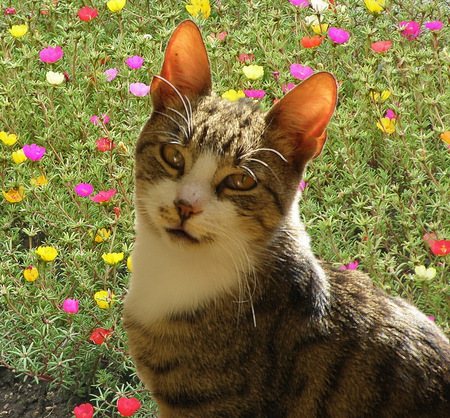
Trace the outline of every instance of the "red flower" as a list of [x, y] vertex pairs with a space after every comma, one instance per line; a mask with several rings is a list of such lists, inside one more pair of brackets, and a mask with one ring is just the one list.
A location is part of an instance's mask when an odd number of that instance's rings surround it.
[[320, 45], [322, 42], [324, 38], [324, 36], [314, 35], [316, 36], [310, 37], [306, 36], [301, 39], [301, 44], [306, 48], [314, 48]]
[[243, 53], [239, 55], [238, 60], [242, 63], [247, 63], [253, 61], [254, 57], [254, 54], [249, 54]]
[[117, 406], [119, 413], [123, 416], [128, 417], [134, 415], [135, 412], [140, 409], [141, 405], [141, 404], [135, 397], [127, 398], [123, 397], [118, 399]]
[[93, 341], [95, 344], [99, 345], [105, 342], [111, 334], [113, 329], [109, 330], [109, 329], [98, 328], [94, 330], [89, 338], [89, 340]]
[[90, 199], [98, 203], [106, 202], [110, 200], [112, 196], [114, 196], [117, 192], [117, 190], [111, 189], [107, 191], [101, 191], [96, 195], [92, 197], [93, 196], [89, 196]]
[[115, 145], [112, 140], [108, 139], [110, 138], [103, 137], [98, 140], [95, 141], [96, 145], [99, 150], [103, 152], [110, 151]]
[[446, 240], [436, 240], [438, 241], [434, 241], [431, 247], [431, 250], [435, 255], [444, 256], [450, 253], [450, 241]]
[[392, 41], [379, 41], [371, 44], [371, 48], [376, 52], [382, 52], [386, 51], [390, 49], [392, 45]]
[[87, 6], [79, 10], [78, 13], [79, 18], [83, 21], [89, 22], [95, 18], [98, 14], [98, 9], [94, 8], [94, 10]]
[[94, 411], [93, 407], [90, 403], [86, 403], [75, 407], [73, 411], [75, 415], [76, 418], [92, 418]]

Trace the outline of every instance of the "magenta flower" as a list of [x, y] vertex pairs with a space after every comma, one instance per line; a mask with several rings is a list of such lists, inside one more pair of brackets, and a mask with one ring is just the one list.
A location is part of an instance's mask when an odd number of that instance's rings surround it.
[[359, 264], [357, 260], [354, 261], [350, 263], [346, 266], [347, 265], [342, 265], [342, 266], [338, 268], [344, 270], [348, 269], [351, 270], [356, 270]]
[[331, 40], [336, 43], [341, 44], [342, 44], [348, 41], [350, 35], [349, 32], [345, 31], [344, 29], [340, 29], [335, 27], [331, 27], [328, 32], [328, 34]]
[[412, 40], [421, 34], [420, 24], [414, 21], [404, 21], [399, 24], [399, 25], [402, 30], [401, 35], [407, 39]]
[[440, 30], [442, 29], [443, 25], [444, 24], [440, 21], [435, 21], [431, 22], [425, 23], [425, 25], [428, 29], [433, 31]]
[[86, 196], [90, 195], [93, 191], [93, 186], [87, 183], [79, 183], [78, 185], [74, 187], [74, 191], [80, 196]]
[[45, 147], [41, 147], [35, 144], [28, 145], [28, 144], [23, 147], [23, 151], [26, 157], [34, 161], [38, 161], [42, 158], [46, 151]]
[[290, 0], [290, 3], [294, 5], [295, 6], [301, 7], [305, 8], [309, 6], [310, 2], [307, 0]]
[[117, 68], [110, 68], [112, 69], [105, 70], [104, 73], [107, 77], [107, 81], [109, 82], [115, 79], [117, 75], [118, 71]]
[[139, 56], [134, 56], [127, 58], [126, 63], [131, 69], [139, 69], [143, 64], [143, 58]]
[[282, 89], [284, 93], [286, 93], [291, 90], [295, 87], [295, 84], [294, 83], [290, 83], [288, 84], [283, 86]]
[[392, 119], [396, 119], [397, 117], [395, 113], [392, 109], [388, 109], [385, 115], [386, 118]]
[[94, 125], [98, 125], [101, 123], [106, 124], [109, 122], [110, 118], [107, 114], [102, 114], [101, 119], [99, 116], [95, 115], [90, 118], [90, 123], [91, 121]]
[[244, 90], [244, 92], [247, 97], [259, 99], [263, 97], [267, 93], [263, 90]]
[[305, 189], [308, 185], [308, 183], [303, 180], [302, 179], [298, 187], [299, 192], [300, 191], [304, 191]]
[[297, 78], [302, 80], [307, 78], [313, 74], [314, 72], [312, 68], [308, 66], [303, 66], [300, 64], [295, 63], [290, 66], [290, 71], [293, 76]]
[[143, 83], [131, 83], [129, 87], [129, 91], [134, 95], [138, 97], [140, 97], [144, 96], [148, 94], [150, 90], [150, 86], [147, 85]]
[[79, 308], [79, 300], [75, 300], [68, 298], [63, 303], [62, 307], [63, 309], [66, 313], [75, 314], [78, 312]]
[[53, 47], [49, 46], [40, 51], [39, 53], [41, 61], [45, 63], [53, 63], [57, 61], [63, 56], [63, 52], [61, 48], [62, 47], [57, 46], [53, 48]]
[[110, 200], [112, 196], [114, 196], [117, 192], [117, 190], [111, 189], [107, 191], [101, 191], [96, 195], [92, 197], [93, 196], [88, 197], [93, 201], [94, 201], [98, 203], [106, 202]]

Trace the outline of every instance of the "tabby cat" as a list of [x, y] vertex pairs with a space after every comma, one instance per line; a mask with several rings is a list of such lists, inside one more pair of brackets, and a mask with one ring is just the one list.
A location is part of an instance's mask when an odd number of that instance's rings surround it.
[[376, 288], [367, 276], [357, 271], [335, 270], [318, 262], [311, 251], [308, 236], [298, 218], [298, 186], [307, 161], [320, 154], [326, 139], [326, 129], [337, 100], [337, 83], [330, 73], [317, 73], [289, 92], [267, 114], [249, 100], [231, 102], [212, 95], [209, 60], [199, 30], [193, 22], [186, 20], [174, 31], [167, 48], [160, 76], [154, 78], [151, 87], [153, 113], [141, 132], [136, 149], [135, 187], [136, 235], [131, 282], [124, 306], [124, 323], [129, 339], [129, 349], [140, 377], [156, 399], [161, 417], [446, 417], [450, 417], [450, 343], [441, 331], [423, 314], [406, 301], [388, 296]]

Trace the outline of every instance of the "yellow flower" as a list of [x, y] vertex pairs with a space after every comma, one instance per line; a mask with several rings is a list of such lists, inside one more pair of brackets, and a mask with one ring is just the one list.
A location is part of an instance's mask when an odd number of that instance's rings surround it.
[[209, 18], [211, 9], [209, 0], [191, 0], [189, 4], [185, 6], [187, 11], [192, 17], [196, 17], [200, 14], [203, 19], [207, 19]]
[[370, 95], [374, 101], [384, 101], [388, 99], [390, 97], [391, 93], [391, 92], [387, 90], [383, 90], [381, 94], [377, 92], [373, 91], [370, 92]]
[[111, 234], [111, 230], [108, 230], [104, 228], [100, 228], [102, 229], [98, 230], [96, 235], [94, 239], [95, 242], [100, 243], [109, 238]]
[[127, 267], [131, 272], [132, 270], [132, 258], [130, 255], [127, 259]]
[[46, 74], [46, 79], [48, 83], [55, 86], [60, 84], [64, 81], [65, 77], [63, 73], [48, 71]]
[[434, 278], [436, 275], [436, 269], [431, 267], [427, 269], [424, 265], [420, 265], [415, 267], [415, 274], [421, 278], [430, 280]]
[[42, 186], [48, 183], [48, 181], [45, 176], [46, 175], [42, 175], [35, 178], [31, 179], [30, 183], [36, 187]]
[[227, 99], [233, 102], [236, 101], [241, 98], [245, 97], [245, 95], [243, 91], [241, 90], [237, 91], [233, 89], [230, 89], [222, 94], [221, 98]]
[[364, 2], [368, 10], [375, 13], [378, 13], [383, 10], [383, 6], [385, 5], [385, 0], [364, 0]]
[[102, 255], [103, 260], [109, 264], [116, 264], [121, 261], [122, 261], [124, 257], [124, 253], [123, 252], [121, 253], [106, 253]]
[[327, 32], [329, 25], [325, 23], [321, 23], [323, 24], [311, 25], [311, 29], [317, 34], [319, 35], [324, 34]]
[[113, 12], [117, 12], [121, 10], [125, 6], [126, 2], [126, 0], [111, 0], [106, 3], [106, 4], [109, 10]]
[[252, 80], [256, 80], [260, 78], [264, 75], [264, 70], [262, 66], [254, 65], [248, 65], [250, 66], [245, 66], [243, 69], [244, 74], [248, 79]]
[[115, 302], [114, 299], [115, 295], [110, 291], [109, 290], [107, 291], [99, 291], [95, 293], [94, 298], [98, 305], [100, 309], [107, 309]]
[[36, 254], [40, 256], [44, 261], [52, 261], [57, 257], [58, 253], [56, 249], [56, 248], [48, 246], [39, 246], [37, 250], [36, 249]]
[[8, 202], [15, 203], [22, 201], [25, 196], [25, 194], [23, 190], [23, 186], [19, 186], [18, 190], [10, 189], [9, 192], [2, 191], [2, 193], [4, 197]]
[[30, 282], [37, 280], [35, 279], [39, 276], [38, 269], [35, 267], [29, 266], [23, 271], [24, 279]]
[[1, 132], [0, 133], [0, 140], [2, 140], [6, 145], [11, 146], [15, 144], [16, 143], [18, 139], [16, 135], [14, 134], [7, 134], [7, 133], [3, 131]]
[[24, 36], [27, 32], [28, 28], [27, 25], [23, 24], [24, 25], [14, 25], [9, 29], [8, 30], [12, 36], [18, 38]]
[[380, 121], [376, 125], [379, 129], [388, 134], [395, 132], [395, 119], [383, 118], [381, 118]]
[[446, 131], [441, 134], [440, 133], [440, 138], [447, 143], [450, 144], [450, 131]]
[[13, 161], [17, 164], [19, 164], [27, 160], [27, 157], [26, 157], [24, 152], [23, 149], [20, 149], [20, 150], [13, 152], [12, 155]]

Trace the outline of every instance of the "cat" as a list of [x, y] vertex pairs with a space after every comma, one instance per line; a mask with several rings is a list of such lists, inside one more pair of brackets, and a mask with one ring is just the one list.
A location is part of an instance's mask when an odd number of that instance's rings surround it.
[[161, 417], [450, 417], [450, 346], [447, 338], [432, 321], [406, 301], [389, 296], [375, 287], [365, 273], [334, 269], [317, 261], [311, 250], [308, 236], [298, 217], [299, 183], [307, 162], [321, 153], [326, 139], [326, 128], [337, 103], [337, 83], [331, 73], [316, 73], [289, 92], [266, 113], [248, 99], [232, 102], [213, 95], [209, 61], [199, 29], [192, 21], [185, 21], [175, 29], [166, 50], [161, 73], [151, 81], [152, 114], [140, 133], [135, 154], [136, 241], [132, 256], [133, 270], [128, 293], [124, 302], [124, 322], [130, 351], [140, 378], [156, 399]]

